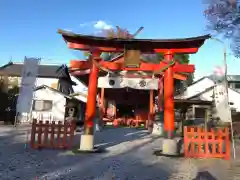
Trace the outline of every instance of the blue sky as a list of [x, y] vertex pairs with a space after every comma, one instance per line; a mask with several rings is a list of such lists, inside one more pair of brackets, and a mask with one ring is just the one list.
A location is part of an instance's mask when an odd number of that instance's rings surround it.
[[[208, 33], [206, 30], [206, 21], [203, 15], [204, 7], [203, 0], [150, 0], [146, 1], [134, 0], [123, 0], [119, 1], [101, 0], [102, 1], [92, 0], [83, 1], [77, 0], [60, 1], [52, 0], [0, 0], [0, 63], [3, 64], [9, 61], [12, 56], [12, 61], [22, 61], [25, 56], [42, 57], [45, 63], [68, 63], [70, 59], [79, 59], [83, 56], [79, 53], [69, 50], [59, 34], [57, 34], [57, 29], [60, 28], [73, 31], [78, 33], [93, 34], [98, 30], [94, 26], [99, 21], [105, 22], [107, 26], [118, 26], [129, 29], [129, 31], [134, 33], [141, 25], [145, 28], [137, 38], [181, 38], [202, 35]], [[204, 45], [197, 54], [191, 56], [191, 62], [196, 65], [196, 78], [210, 74], [215, 66], [222, 64], [222, 44], [209, 40]], [[228, 54], [229, 74], [237, 74], [240, 61]]]

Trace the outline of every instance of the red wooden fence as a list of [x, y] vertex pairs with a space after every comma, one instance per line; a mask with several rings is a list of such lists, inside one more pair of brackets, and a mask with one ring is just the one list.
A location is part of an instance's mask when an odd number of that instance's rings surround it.
[[73, 140], [75, 128], [75, 124], [74, 122], [68, 123], [70, 122], [65, 121], [63, 125], [61, 121], [60, 122], [59, 120], [57, 125], [53, 120], [51, 124], [47, 120], [44, 124], [42, 121], [37, 122], [37, 120], [33, 120], [32, 127], [30, 144], [32, 148], [36, 149], [40, 148], [44, 148], [63, 149], [70, 148], [73, 144]]
[[228, 128], [213, 130], [215, 129], [210, 129], [209, 131], [205, 131], [205, 129], [201, 127], [184, 127], [184, 153], [185, 157], [200, 158], [217, 158], [230, 159], [230, 141], [229, 130]]

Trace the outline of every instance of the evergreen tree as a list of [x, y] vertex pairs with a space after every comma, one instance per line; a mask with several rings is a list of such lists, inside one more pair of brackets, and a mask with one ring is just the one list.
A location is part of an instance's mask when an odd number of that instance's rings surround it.
[[14, 118], [16, 113], [16, 109], [17, 97], [19, 92], [19, 88], [17, 78], [15, 79], [11, 82], [9, 82], [8, 77], [0, 77], [0, 97], [1, 101], [0, 106], [0, 112], [1, 120], [14, 122]]

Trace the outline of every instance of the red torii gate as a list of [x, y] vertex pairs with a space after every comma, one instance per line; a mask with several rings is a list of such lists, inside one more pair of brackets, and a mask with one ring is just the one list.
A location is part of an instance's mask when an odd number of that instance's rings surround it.
[[[184, 80], [187, 77], [180, 73], [190, 73], [194, 72], [194, 65], [185, 65], [175, 62], [173, 58], [174, 54], [191, 54], [196, 53], [203, 44], [206, 39], [210, 38], [210, 35], [201, 36], [192, 38], [180, 39], [159, 40], [145, 39], [127, 39], [109, 38], [89, 36], [78, 34], [62, 30], [58, 30], [67, 44], [69, 48], [77, 50], [87, 51], [91, 52], [91, 56], [90, 61], [83, 61], [75, 62], [74, 68], [78, 68], [84, 70], [90, 69], [88, 88], [88, 96], [86, 109], [85, 126], [84, 134], [81, 139], [80, 149], [89, 151], [93, 150], [93, 120], [95, 113], [98, 77], [99, 67], [114, 71], [122, 70], [131, 71], [149, 71], [162, 74], [164, 75], [164, 128], [168, 135], [168, 138], [173, 138], [174, 130], [174, 103], [173, 99], [174, 95], [174, 76]], [[140, 62], [139, 67], [125, 67], [123, 63], [105, 62], [100, 57], [101, 52], [111, 52], [115, 53], [120, 52], [124, 52], [126, 45], [131, 45], [131, 48], [138, 50], [142, 53], [164, 53], [164, 61], [162, 61], [158, 64]]]

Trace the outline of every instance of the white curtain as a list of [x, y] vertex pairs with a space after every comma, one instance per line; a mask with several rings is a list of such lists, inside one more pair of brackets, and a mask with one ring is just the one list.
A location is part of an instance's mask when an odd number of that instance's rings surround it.
[[101, 88], [123, 88], [127, 87], [135, 89], [150, 90], [157, 90], [158, 88], [158, 79], [154, 78], [149, 79], [139, 78], [134, 78], [116, 77], [112, 77], [107, 76], [103, 77], [99, 77], [98, 80], [98, 87]]

